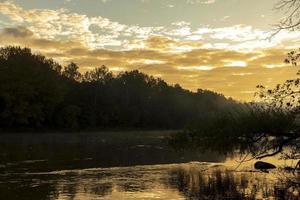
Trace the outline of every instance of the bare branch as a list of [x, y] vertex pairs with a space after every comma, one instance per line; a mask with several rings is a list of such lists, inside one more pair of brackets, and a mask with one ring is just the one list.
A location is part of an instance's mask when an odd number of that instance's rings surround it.
[[283, 30], [292, 30], [292, 31], [300, 28], [300, 0], [279, 0], [275, 5], [273, 9], [284, 13], [285, 17], [276, 24], [274, 25], [275, 29], [274, 33], [269, 37], [273, 37], [274, 36]]

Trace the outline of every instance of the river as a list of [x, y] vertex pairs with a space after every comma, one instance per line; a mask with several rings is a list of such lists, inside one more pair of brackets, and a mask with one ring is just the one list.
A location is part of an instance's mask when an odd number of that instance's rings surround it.
[[0, 134], [0, 141], [0, 199], [24, 200], [63, 199], [61, 200], [125, 199], [220, 199], [299, 199], [299, 188], [293, 184], [294, 176], [278, 169], [265, 173], [253, 170], [253, 162], [247, 163], [236, 170], [232, 170], [238, 165], [233, 160], [212, 152], [203, 153], [195, 152], [176, 152], [167, 145], [165, 138], [172, 134], [172, 131], [132, 131], [126, 132], [77, 133], [19, 134]]

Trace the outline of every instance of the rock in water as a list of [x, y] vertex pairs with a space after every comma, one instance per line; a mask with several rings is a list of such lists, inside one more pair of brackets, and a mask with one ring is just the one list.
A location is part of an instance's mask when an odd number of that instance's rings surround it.
[[272, 169], [276, 168], [276, 166], [272, 164], [265, 162], [259, 161], [254, 164], [255, 169], [263, 170]]

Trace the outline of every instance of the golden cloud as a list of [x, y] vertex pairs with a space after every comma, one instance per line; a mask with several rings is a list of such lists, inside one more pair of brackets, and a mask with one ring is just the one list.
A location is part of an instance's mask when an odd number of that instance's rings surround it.
[[[146, 73], [159, 76], [172, 84], [179, 83], [184, 87], [195, 91], [197, 88], [210, 89], [238, 99], [248, 100], [252, 98], [256, 85], [261, 84], [272, 86], [285, 80], [295, 76], [297, 69], [283, 64], [284, 58], [288, 50], [276, 48], [253, 51], [254, 52], [241, 52], [232, 50], [205, 48], [198, 42], [193, 43], [191, 42], [187, 43], [160, 36], [147, 38], [143, 42], [147, 45], [142, 49], [123, 50], [95, 49], [89, 48], [79, 41], [64, 41], [45, 39], [41, 39], [32, 31], [24, 27], [7, 28], [3, 29], [0, 34], [0, 45], [17, 45], [31, 47], [34, 51], [39, 52], [55, 59], [64, 64], [71, 61], [78, 63], [81, 67], [82, 71], [104, 64], [112, 69], [124, 69], [129, 70], [138, 69]], [[179, 48], [183, 46], [192, 47], [187, 51], [180, 51], [176, 52], [167, 50], [170, 46]], [[246, 66], [238, 65], [239, 62], [244, 62]], [[272, 68], [265, 66], [269, 65], [280, 66]], [[232, 65], [236, 62], [237, 66]]]

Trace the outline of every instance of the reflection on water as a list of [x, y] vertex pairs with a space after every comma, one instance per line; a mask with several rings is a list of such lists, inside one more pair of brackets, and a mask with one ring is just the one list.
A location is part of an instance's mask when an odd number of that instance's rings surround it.
[[170, 174], [169, 184], [174, 186], [188, 199], [250, 199], [300, 199], [299, 193], [300, 191], [297, 185], [291, 185], [287, 182], [283, 182], [276, 179], [277, 175], [273, 173], [270, 174], [258, 172], [234, 172], [224, 168], [218, 168], [216, 169], [212, 168], [206, 171], [202, 171], [193, 167], [188, 167], [190, 168], [171, 170]]
[[26, 200], [49, 199], [118, 199], [209, 199], [213, 200], [224, 199], [290, 199], [295, 200], [300, 198], [298, 188], [285, 182], [279, 182], [274, 177], [274, 173], [246, 172], [234, 172], [227, 170], [223, 167], [214, 167], [212, 164], [198, 163], [188, 164], [157, 165], [113, 168], [107, 168], [60, 171], [45, 173], [12, 174], [1, 177], [0, 190], [1, 197], [6, 197], [6, 199]]
[[177, 189], [169, 187], [165, 184], [168, 176], [168, 170], [176, 167], [176, 165], [168, 165], [162, 166], [158, 165], [156, 166], [149, 166], [101, 169], [73, 170], [65, 171], [57, 171], [49, 173], [36, 173], [17, 175], [12, 175], [8, 177], [4, 177], [9, 181], [5, 181], [0, 184], [0, 194], [10, 199], [29, 199], [33, 200], [38, 199], [118, 199], [184, 199]]
[[[179, 153], [174, 151], [164, 142], [163, 138], [170, 133], [156, 132], [120, 132], [118, 133], [80, 134], [44, 134], [40, 135], [32, 134], [18, 134], [0, 135], [0, 199], [11, 200], [52, 200], [56, 199], [65, 200], [84, 200], [103, 199], [107, 200], [146, 199], [178, 200], [189, 199], [209, 199], [213, 200], [224, 199], [299, 199], [299, 187], [294, 182], [300, 182], [299, 178], [276, 170], [269, 173], [251, 172], [233, 172], [218, 164], [211, 164], [211, 162], [218, 163], [225, 161], [224, 156], [211, 153], [199, 154], [192, 152]], [[187, 164], [170, 164], [172, 163], [189, 163]], [[193, 163], [189, 161], [199, 161]]]
[[113, 132], [69, 134], [12, 134], [0, 135], [0, 173], [7, 172], [15, 173], [18, 172], [31, 172], [50, 171], [70, 169], [79, 169], [101, 167], [108, 167], [125, 166], [142, 165], [161, 164], [180, 163], [193, 161], [220, 162], [224, 161], [224, 156], [219, 155], [212, 153], [207, 153], [203, 154], [187, 152], [183, 153], [176, 152], [165, 142], [164, 137], [172, 133], [165, 131], [133, 131], [131, 132]]

